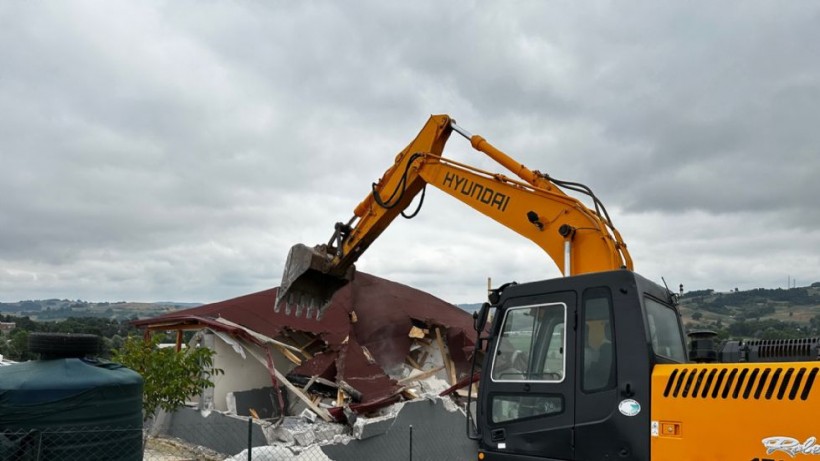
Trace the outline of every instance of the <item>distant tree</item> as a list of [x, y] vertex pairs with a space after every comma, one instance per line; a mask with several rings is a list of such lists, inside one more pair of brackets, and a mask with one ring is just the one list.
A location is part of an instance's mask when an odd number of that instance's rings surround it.
[[701, 306], [703, 310], [705, 310], [719, 314], [723, 315], [727, 315], [731, 314], [730, 309], [726, 306], [726, 302], [725, 297], [719, 295], [719, 297], [711, 302], [705, 303]]
[[700, 312], [696, 312], [692, 315], [692, 319], [696, 321], [700, 320], [703, 316], [704, 315]]
[[745, 309], [738, 313], [737, 317], [739, 320], [746, 319], [755, 319], [760, 320], [760, 318], [767, 315], [774, 314], [776, 311], [774, 307], [769, 305], [762, 306], [757, 306], [749, 307]]
[[36, 358], [35, 354], [29, 352], [28, 345], [28, 340], [29, 332], [18, 328], [13, 330], [10, 336], [6, 351], [9, 359], [17, 361], [24, 361], [31, 360]]
[[158, 345], [161, 341], [161, 335], [154, 335], [148, 342], [142, 338], [130, 336], [125, 340], [121, 348], [113, 351], [112, 360], [138, 372], [144, 378], [143, 405], [143, 415], [146, 420], [154, 416], [159, 409], [171, 412], [184, 405], [187, 399], [200, 394], [207, 388], [213, 385], [211, 378], [223, 373], [222, 369], [213, 368], [213, 350], [202, 347], [191, 347], [178, 352], [173, 348], [159, 348]]
[[27, 300], [28, 301], [23, 301], [19, 303], [20, 308], [21, 310], [32, 311], [36, 311], [41, 309], [41, 307], [40, 303], [35, 301]]
[[713, 294], [715, 290], [711, 289], [707, 289], [703, 290], [696, 290], [688, 291], [682, 296], [685, 298], [690, 298], [708, 296]]
[[795, 332], [774, 327], [768, 327], [758, 336], [762, 339], [791, 339], [800, 336]]
[[820, 314], [814, 316], [810, 319], [809, 326], [809, 333], [814, 335], [819, 334], [820, 334]]

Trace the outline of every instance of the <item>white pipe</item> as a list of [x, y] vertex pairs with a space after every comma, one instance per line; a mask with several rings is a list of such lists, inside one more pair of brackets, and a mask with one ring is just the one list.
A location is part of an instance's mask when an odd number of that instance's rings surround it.
[[567, 238], [564, 242], [564, 276], [567, 277], [571, 275], [571, 240]]

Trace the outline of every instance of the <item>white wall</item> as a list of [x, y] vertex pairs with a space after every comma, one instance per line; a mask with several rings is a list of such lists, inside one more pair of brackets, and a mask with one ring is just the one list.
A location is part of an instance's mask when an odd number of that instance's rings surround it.
[[239, 391], [272, 386], [271, 378], [265, 366], [255, 358], [249, 351], [245, 351], [245, 359], [228, 344], [216, 335], [214, 343], [214, 348], [216, 352], [214, 363], [215, 367], [223, 370], [224, 374], [218, 376], [213, 379], [214, 385], [214, 410], [227, 411], [226, 397], [229, 392]]

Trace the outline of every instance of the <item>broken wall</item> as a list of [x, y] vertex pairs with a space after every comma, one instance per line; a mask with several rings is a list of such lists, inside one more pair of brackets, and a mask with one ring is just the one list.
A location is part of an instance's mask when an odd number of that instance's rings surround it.
[[288, 417], [275, 423], [255, 420], [250, 427], [247, 419], [211, 412], [206, 415], [199, 411], [183, 408], [171, 414], [161, 434], [228, 455], [238, 454], [230, 459], [247, 460], [248, 429], [250, 433], [254, 459], [354, 461], [396, 459], [411, 459], [417, 461], [431, 461], [475, 459], [478, 447], [465, 433], [466, 416], [446, 399], [432, 398], [402, 403], [385, 409], [378, 415], [370, 418], [362, 417], [351, 427], [340, 424], [322, 423], [313, 424], [299, 417]]
[[[165, 427], [161, 434], [176, 438], [191, 444], [209, 448], [220, 453], [229, 454], [237, 453], [247, 448], [249, 426], [247, 418], [242, 419], [216, 412], [210, 412], [205, 416], [198, 410], [187, 408], [181, 408], [168, 415], [168, 421], [164, 422]], [[251, 446], [265, 446], [269, 443], [260, 425], [252, 425], [251, 430]]]
[[[265, 366], [248, 353], [244, 351], [244, 357], [218, 336], [214, 342], [215, 349], [214, 366], [223, 370], [225, 373], [212, 378], [214, 385], [214, 409], [221, 411], [227, 411], [226, 399], [228, 393], [272, 386], [271, 376]], [[283, 357], [276, 357], [277, 353], [274, 352], [274, 360], [283, 365], [287, 363]]]

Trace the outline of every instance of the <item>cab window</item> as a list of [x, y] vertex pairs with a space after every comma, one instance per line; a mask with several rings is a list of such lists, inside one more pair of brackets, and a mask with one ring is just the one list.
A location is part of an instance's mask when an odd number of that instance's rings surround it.
[[562, 303], [507, 308], [494, 356], [491, 375], [492, 381], [519, 381], [558, 382], [563, 381], [565, 373], [565, 332], [566, 306]]
[[651, 298], [645, 296], [644, 301], [648, 334], [651, 346], [656, 356], [662, 360], [682, 363], [686, 362], [686, 354], [681, 330], [677, 313], [674, 309]]
[[583, 311], [583, 324], [582, 339], [584, 347], [581, 351], [583, 367], [582, 382], [582, 389], [586, 392], [595, 392], [615, 387], [615, 357], [611, 293], [608, 287], [598, 287], [589, 289], [584, 292]]
[[558, 414], [563, 411], [563, 399], [561, 395], [545, 394], [537, 395], [494, 395], [492, 398], [492, 422], [497, 424], [521, 419]]

